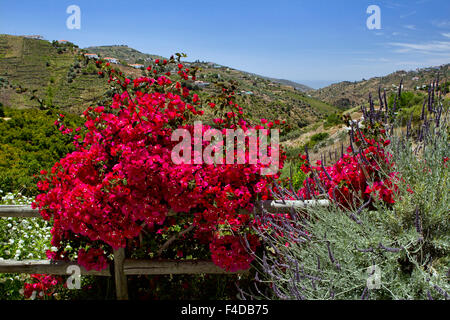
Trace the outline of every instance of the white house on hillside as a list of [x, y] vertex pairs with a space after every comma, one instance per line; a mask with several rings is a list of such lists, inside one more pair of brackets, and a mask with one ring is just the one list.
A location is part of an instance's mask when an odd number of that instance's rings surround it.
[[88, 57], [90, 59], [97, 59], [99, 58], [97, 54], [93, 53], [85, 53], [84, 56]]
[[210, 83], [202, 81], [198, 81], [198, 80], [194, 82], [194, 84], [200, 87], [206, 87], [210, 85]]
[[133, 67], [134, 68], [139, 69], [144, 68], [144, 65], [140, 64], [130, 64], [129, 66]]
[[24, 35], [23, 37], [30, 39], [43, 40], [44, 40], [43, 36], [39, 35]]
[[115, 58], [110, 57], [106, 57], [103, 59], [111, 63], [118, 64], [118, 60]]

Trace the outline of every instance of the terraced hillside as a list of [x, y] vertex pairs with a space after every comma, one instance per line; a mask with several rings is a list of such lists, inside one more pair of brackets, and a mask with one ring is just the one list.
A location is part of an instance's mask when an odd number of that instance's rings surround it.
[[77, 47], [72, 45], [60, 45], [46, 41], [6, 35], [0, 35], [0, 77], [2, 81], [0, 87], [0, 103], [17, 108], [36, 107], [40, 105], [37, 99], [30, 100], [34, 95], [48, 105], [56, 105], [75, 112], [83, 109], [104, 93], [107, 88], [105, 81], [99, 78], [94, 66], [85, 65]]

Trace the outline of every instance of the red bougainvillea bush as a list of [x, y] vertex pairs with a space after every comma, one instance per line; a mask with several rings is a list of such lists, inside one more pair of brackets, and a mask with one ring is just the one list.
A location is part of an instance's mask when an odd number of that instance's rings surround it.
[[[395, 171], [392, 156], [386, 149], [390, 142], [386, 135], [386, 131], [380, 123], [366, 121], [362, 124], [354, 125], [350, 119], [351, 126], [349, 132], [350, 144], [346, 149], [342, 148], [340, 158], [334, 163], [328, 166], [324, 164], [324, 159], [316, 161], [316, 165], [312, 165], [309, 156], [307, 147], [306, 154], [299, 154], [300, 161], [299, 170], [303, 173], [305, 178], [300, 188], [295, 189], [290, 178], [278, 180], [271, 192], [276, 199], [304, 200], [325, 199], [333, 202], [346, 211], [351, 212], [354, 208], [358, 212], [367, 207], [372, 208], [373, 201], [380, 201], [390, 207], [396, 202], [399, 191], [399, 184], [402, 179], [399, 173]], [[285, 235], [285, 227], [290, 225], [292, 230], [293, 226], [291, 222], [298, 216], [295, 211], [275, 214], [266, 212], [256, 219], [256, 230], [260, 235], [269, 232], [275, 239], [279, 237], [282, 239]], [[303, 230], [299, 233], [309, 234], [307, 230]], [[357, 216], [352, 214], [352, 219], [358, 220]], [[248, 249], [252, 250], [251, 246], [247, 245]], [[413, 192], [409, 187], [408, 192]], [[307, 215], [305, 210], [302, 214]]]
[[351, 121], [350, 136], [350, 144], [345, 151], [343, 150], [340, 158], [333, 164], [329, 166], [324, 165], [324, 160], [318, 160], [315, 166], [311, 165], [308, 154], [300, 155], [302, 163], [300, 168], [306, 176], [302, 187], [298, 190], [296, 197], [302, 199], [310, 199], [324, 195], [331, 200], [346, 208], [357, 207], [374, 199], [380, 200], [388, 204], [395, 204], [395, 196], [398, 190], [399, 173], [394, 170], [394, 165], [391, 154], [384, 149], [391, 143], [386, 137], [386, 132], [379, 123], [365, 121], [365, 125], [361, 125], [363, 129], [359, 128], [360, 123], [355, 125]]
[[[201, 98], [187, 89], [182, 82], [195, 80], [195, 70], [189, 70], [173, 57], [168, 61], [157, 60], [142, 77], [131, 80], [102, 61], [97, 61], [100, 76], [109, 75], [109, 83], [115, 87], [111, 104], [89, 108], [84, 112], [85, 128], [65, 128], [63, 115], [56, 123], [62, 132], [73, 136], [76, 150], [57, 162], [49, 173], [43, 172], [38, 187], [41, 192], [34, 203], [45, 220], [53, 220], [52, 245], [58, 249], [47, 253], [50, 259], [78, 259], [78, 263], [89, 269], [101, 270], [108, 266], [108, 255], [115, 249], [127, 247], [129, 252], [142, 252], [151, 257], [169, 256], [164, 253], [173, 240], [185, 240], [181, 248], [177, 250], [176, 257], [185, 257], [187, 248], [195, 243], [200, 258], [211, 257], [216, 264], [229, 271], [248, 269], [251, 259], [239, 240], [239, 235], [251, 231], [253, 205], [256, 199], [268, 199], [267, 185], [273, 176], [261, 175], [261, 169], [266, 166], [260, 162], [252, 164], [175, 164], [171, 158], [171, 151], [178, 142], [171, 139], [172, 131], [181, 128], [193, 133], [193, 120], [203, 120], [205, 107], [217, 116], [210, 124], [219, 130], [242, 128], [242, 130], [270, 128], [275, 124], [262, 119], [262, 125], [252, 126], [244, 119], [243, 109], [236, 103], [233, 86], [223, 86], [216, 94]], [[253, 247], [259, 246], [257, 238], [249, 235]], [[172, 67], [178, 70], [175, 75], [168, 71]], [[280, 168], [283, 164], [284, 156], [280, 157]], [[203, 131], [211, 128], [204, 124]], [[246, 160], [250, 156], [247, 147]], [[276, 124], [284, 125], [277, 119]]]
[[30, 277], [31, 282], [25, 282], [23, 290], [23, 294], [26, 299], [45, 299], [46, 296], [52, 296], [58, 284], [62, 283], [62, 278], [49, 275], [37, 274], [32, 274]]

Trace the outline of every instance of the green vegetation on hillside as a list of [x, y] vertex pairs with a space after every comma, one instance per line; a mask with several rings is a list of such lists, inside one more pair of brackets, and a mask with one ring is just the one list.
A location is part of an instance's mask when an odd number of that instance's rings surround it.
[[[58, 116], [55, 112], [50, 112], [33, 109], [22, 110], [0, 107], [0, 116], [2, 112], [4, 117], [0, 117], [0, 190], [4, 192], [20, 192], [25, 195], [36, 195], [36, 182], [32, 175], [38, 175], [41, 170], [49, 170], [53, 165], [57, 161], [69, 152], [73, 151], [73, 146], [68, 137], [62, 135], [57, 129], [54, 123]], [[82, 124], [81, 118], [77, 116], [68, 114], [65, 121], [75, 127]]]

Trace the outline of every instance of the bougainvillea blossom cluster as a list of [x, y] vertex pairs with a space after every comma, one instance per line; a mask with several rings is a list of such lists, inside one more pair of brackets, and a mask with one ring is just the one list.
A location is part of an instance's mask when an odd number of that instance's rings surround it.
[[[356, 205], [360, 205], [364, 202], [368, 201], [373, 197], [389, 204], [395, 203], [395, 195], [398, 190], [398, 182], [400, 178], [397, 172], [393, 171], [394, 164], [391, 160], [391, 155], [384, 149], [391, 142], [383, 137], [384, 130], [381, 130], [377, 138], [368, 138], [361, 132], [356, 136], [352, 136], [352, 143], [338, 161], [330, 166], [324, 166], [321, 160], [317, 161], [316, 166], [310, 165], [307, 155], [301, 155], [303, 162], [301, 169], [307, 176], [302, 187], [297, 194], [300, 198], [309, 199], [325, 193], [332, 200], [345, 207], [351, 207]], [[355, 149], [359, 146], [359, 150]]]
[[[238, 243], [239, 234], [252, 222], [251, 214], [255, 198], [267, 199], [269, 195], [266, 186], [271, 177], [260, 175], [263, 164], [236, 164], [216, 165], [174, 164], [171, 158], [172, 149], [177, 142], [171, 140], [171, 134], [176, 129], [182, 128], [192, 131], [193, 127], [189, 119], [195, 116], [201, 117], [203, 113], [198, 95], [192, 95], [187, 88], [172, 80], [166, 74], [160, 75], [155, 71], [168, 61], [155, 61], [156, 65], [147, 69], [154, 76], [128, 79], [115, 70], [99, 62], [97, 64], [122, 91], [113, 96], [111, 105], [91, 107], [83, 113], [86, 120], [83, 139], [79, 129], [71, 130], [64, 128], [62, 115], [56, 123], [64, 133], [73, 135], [76, 151], [69, 154], [55, 164], [50, 173], [43, 175], [38, 187], [42, 194], [38, 195], [34, 204], [46, 220], [53, 219], [52, 244], [60, 249], [53, 257], [66, 258], [61, 242], [68, 238], [82, 239], [89, 249], [78, 250], [78, 262], [88, 269], [102, 269], [107, 267], [105, 252], [126, 246], [128, 240], [138, 237], [143, 230], [147, 233], [156, 232], [167, 223], [169, 215], [188, 214], [193, 227], [193, 236], [209, 242], [213, 262], [227, 270], [247, 269], [251, 260]], [[245, 131], [254, 128], [267, 128], [267, 124], [253, 127], [241, 117], [242, 108], [235, 104], [231, 93], [226, 102], [234, 111], [214, 120], [217, 129], [240, 128]], [[181, 79], [196, 78], [189, 75], [189, 70], [178, 64]], [[257, 246], [257, 240], [251, 237], [253, 246]]]
[[57, 285], [62, 283], [62, 278], [44, 274], [30, 274], [31, 282], [24, 282], [23, 294], [26, 299], [43, 299], [47, 296], [52, 296], [54, 292]]

